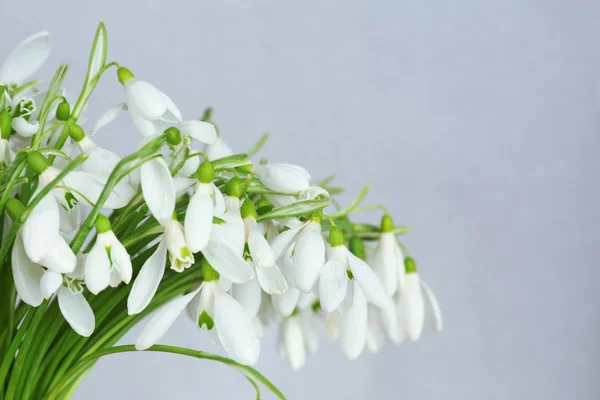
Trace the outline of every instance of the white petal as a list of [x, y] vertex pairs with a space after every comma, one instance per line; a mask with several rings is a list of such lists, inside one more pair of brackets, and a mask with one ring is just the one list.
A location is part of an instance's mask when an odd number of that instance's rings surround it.
[[411, 341], [415, 341], [419, 339], [422, 331], [424, 320], [424, 302], [419, 277], [417, 273], [411, 273], [406, 275], [406, 282], [400, 294], [398, 305], [398, 313], [402, 327]]
[[136, 127], [145, 138], [151, 138], [159, 134], [161, 125], [158, 121], [150, 121], [143, 118], [139, 115], [135, 113], [130, 113], [133, 122]]
[[344, 316], [342, 323], [341, 336], [340, 340], [343, 351], [347, 358], [351, 360], [358, 358], [362, 351], [366, 343], [367, 331], [367, 305], [365, 297], [359, 287], [355, 285], [354, 290], [354, 298], [353, 305]]
[[228, 246], [236, 256], [242, 257], [244, 252], [245, 242], [245, 230], [244, 223], [240, 214], [240, 202], [238, 198], [228, 197], [225, 200], [226, 212], [220, 216], [226, 223], [220, 224], [214, 224], [212, 228], [210, 241], [219, 242]]
[[315, 353], [318, 349], [318, 335], [315, 322], [315, 315], [311, 310], [300, 313], [299, 316], [301, 322], [306, 350], [311, 354]]
[[217, 330], [220, 341], [227, 353], [236, 361], [242, 364], [249, 365], [254, 365], [258, 361], [260, 349], [260, 343], [253, 325], [252, 318], [247, 315], [243, 307], [230, 296], [226, 293], [222, 293], [215, 298], [215, 326]]
[[399, 289], [403, 288], [406, 279], [406, 275], [404, 261], [404, 256], [402, 251], [396, 242], [395, 251], [396, 262], [398, 274], [398, 287]]
[[166, 101], [162, 93], [152, 85], [144, 81], [136, 80], [132, 80], [125, 85], [125, 94], [126, 100], [129, 110], [132, 114], [138, 114], [143, 118], [149, 121], [154, 121], [163, 115], [167, 109]]
[[341, 313], [337, 311], [327, 315], [325, 322], [325, 327], [327, 339], [331, 341], [339, 339], [343, 317]]
[[19, 296], [25, 303], [35, 307], [39, 306], [43, 300], [43, 296], [40, 288], [40, 284], [44, 271], [41, 266], [31, 261], [25, 252], [23, 242], [21, 238], [17, 236], [14, 243], [11, 256], [13, 277], [16, 289]]
[[213, 183], [212, 185], [213, 187], [213, 191], [214, 211], [214, 215], [219, 217], [223, 215], [225, 212], [225, 203], [223, 194], [221, 192], [217, 186]]
[[211, 161], [216, 159], [223, 158], [229, 156], [233, 154], [233, 150], [219, 137], [218, 137], [215, 143], [210, 145], [205, 145], [204, 152]]
[[111, 259], [114, 267], [118, 272], [122, 281], [128, 285], [132, 277], [132, 266], [130, 257], [126, 249], [121, 243], [117, 241], [112, 244], [110, 252]]
[[216, 143], [217, 137], [217, 133], [214, 125], [208, 122], [200, 121], [195, 121], [185, 121], [180, 124], [179, 128], [182, 134], [190, 136], [194, 139], [204, 143], [211, 144]]
[[333, 311], [339, 306], [346, 296], [348, 284], [348, 277], [346, 271], [346, 266], [341, 261], [334, 259], [330, 259], [325, 265], [319, 279], [319, 292], [321, 304], [324, 310], [329, 313]]
[[68, 244], [62, 236], [58, 235], [54, 241], [54, 245], [46, 255], [42, 259], [40, 263], [49, 269], [59, 273], [70, 273], [74, 271], [77, 261], [76, 256], [73, 252]]
[[277, 265], [274, 265], [270, 267], [256, 267], [256, 271], [257, 277], [261, 287], [266, 293], [273, 294], [281, 294], [285, 292], [288, 287], [287, 282], [284, 277]]
[[244, 259], [236, 255], [229, 247], [224, 244], [210, 240], [206, 248], [202, 252], [212, 267], [225, 277], [236, 283], [242, 283], [247, 281], [253, 277], [254, 273], [252, 269]]
[[441, 310], [438, 302], [433, 292], [429, 286], [421, 279], [420, 281], [423, 293], [425, 320], [435, 332], [441, 332], [442, 328], [442, 319]]
[[104, 112], [94, 124], [88, 134], [90, 137], [94, 135], [101, 129], [116, 119], [119, 115], [125, 108], [125, 103], [120, 103], [110, 107]]
[[237, 284], [233, 284], [231, 288], [231, 295], [245, 310], [249, 317], [253, 317], [257, 315], [261, 302], [261, 288], [258, 279], [254, 278], [243, 283]]
[[188, 294], [175, 298], [157, 310], [148, 323], [141, 331], [137, 338], [135, 346], [137, 350], [145, 350], [157, 343], [164, 335], [172, 325], [177, 318], [196, 295], [200, 289], [198, 289]]
[[17, 117], [12, 120], [12, 126], [15, 131], [21, 136], [26, 137], [30, 137], [37, 133], [39, 126], [39, 121], [30, 122], [26, 120], [22, 117]]
[[300, 231], [304, 225], [302, 225], [292, 228], [281, 233], [275, 238], [271, 244], [272, 252], [273, 250], [274, 259], [277, 260], [282, 256], [293, 242], [293, 240]]
[[395, 237], [392, 233], [383, 233], [380, 238], [380, 241], [378, 247], [373, 255], [372, 261], [367, 263], [372, 266], [376, 274], [384, 285], [389, 296], [391, 296], [398, 290], [398, 268], [396, 250], [398, 246]]
[[42, 277], [40, 284], [40, 289], [43, 297], [47, 299], [49, 298], [62, 286], [63, 280], [62, 274], [53, 271], [47, 270]]
[[68, 234], [72, 232], [80, 227], [82, 222], [82, 214], [81, 207], [76, 206], [69, 211], [62, 207], [58, 207], [60, 219], [60, 231], [66, 234]]
[[248, 245], [250, 253], [255, 264], [259, 267], [270, 267], [274, 265], [275, 261], [274, 255], [272, 250], [264, 236], [257, 230], [253, 230], [249, 232], [248, 239]]
[[181, 113], [173, 101], [163, 92], [158, 89], [156, 89], [162, 96], [167, 108], [165, 113], [161, 117], [161, 119], [167, 122], [172, 123], [176, 123], [181, 122], [182, 118]]
[[143, 196], [150, 210], [159, 223], [164, 226], [171, 220], [175, 205], [175, 189], [171, 174], [166, 164], [162, 158], [154, 159], [142, 165], [141, 170], [141, 181]]
[[361, 288], [367, 300], [367, 301], [379, 307], [384, 308], [391, 306], [391, 300], [386, 291], [382, 283], [374, 272], [364, 261], [357, 257], [349, 251], [347, 251], [348, 261], [355, 280]]
[[82, 165], [82, 171], [89, 172], [101, 175], [108, 176], [120, 161], [120, 157], [113, 152], [100, 147], [95, 147], [85, 152], [90, 156]]
[[371, 352], [376, 353], [380, 350], [383, 345], [385, 341], [385, 335], [381, 327], [379, 318], [378, 317], [379, 310], [373, 305], [368, 305], [368, 322], [367, 335], [366, 342], [367, 346]]
[[308, 188], [310, 184], [310, 177], [306, 171], [306, 170], [299, 166], [288, 164], [265, 164], [261, 165], [255, 166], [254, 170], [264, 185], [272, 190], [284, 193], [296, 193], [304, 190]]
[[58, 291], [58, 301], [59, 307], [65, 319], [74, 330], [80, 335], [86, 337], [91, 335], [95, 326], [95, 318], [92, 310], [85, 298], [81, 293], [74, 293], [65, 287], [60, 287]]
[[288, 288], [284, 293], [277, 295], [272, 295], [272, 301], [273, 307], [277, 313], [285, 317], [291, 315], [298, 303], [300, 295], [300, 292], [296, 289], [292, 287], [288, 287]]
[[302, 330], [299, 319], [296, 317], [292, 317], [285, 320], [282, 324], [281, 330], [282, 339], [281, 339], [283, 348], [286, 356], [292, 368], [297, 371], [302, 368], [305, 362], [306, 353]]
[[164, 274], [166, 261], [167, 251], [166, 241], [162, 240], [159, 245], [155, 253], [146, 260], [134, 282], [127, 303], [129, 315], [137, 314], [146, 308], [152, 299], [158, 288], [160, 282]]
[[406, 338], [406, 334], [400, 324], [396, 306], [392, 301], [392, 306], [388, 308], [384, 309], [379, 309], [379, 316], [384, 332], [390, 341], [395, 344], [399, 344], [403, 342]]
[[39, 262], [50, 250], [54, 244], [59, 232], [60, 217], [56, 201], [52, 195], [46, 195], [34, 208], [25, 222], [22, 228], [23, 239], [27, 255], [35, 262]]
[[[289, 283], [304, 293], [309, 293], [314, 286], [325, 264], [325, 244], [320, 232], [320, 226], [308, 226], [299, 235], [295, 243], [295, 248], [293, 258], [293, 265], [286, 276], [289, 279]], [[317, 225], [314, 221], [308, 223]]]
[[185, 235], [186, 241], [190, 250], [195, 253], [203, 249], [207, 246], [211, 232], [213, 216], [213, 201], [209, 194], [210, 185], [199, 184], [196, 193], [191, 197], [185, 217]]
[[47, 59], [51, 51], [50, 33], [46, 31], [42, 31], [30, 36], [18, 45], [16, 49], [11, 52], [0, 67], [0, 83], [22, 83], [37, 71]]
[[108, 254], [104, 246], [97, 242], [88, 255], [85, 262], [84, 271], [86, 285], [92, 294], [97, 294], [108, 287], [110, 282], [110, 270], [111, 266]]

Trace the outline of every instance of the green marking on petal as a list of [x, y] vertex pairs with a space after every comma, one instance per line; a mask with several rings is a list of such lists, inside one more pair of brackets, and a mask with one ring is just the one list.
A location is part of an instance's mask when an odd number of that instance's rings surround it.
[[212, 330], [214, 326], [214, 321], [210, 315], [205, 311], [203, 311], [199, 317], [198, 320], [198, 325], [200, 329], [201, 327], [202, 329], [203, 325], [206, 325], [207, 330]]

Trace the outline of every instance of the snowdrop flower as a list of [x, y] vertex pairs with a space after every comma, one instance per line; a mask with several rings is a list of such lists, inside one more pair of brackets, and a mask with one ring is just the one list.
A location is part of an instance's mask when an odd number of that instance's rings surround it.
[[51, 49], [50, 36], [49, 32], [42, 31], [30, 36], [20, 43], [14, 51], [8, 56], [0, 67], [0, 84], [8, 84], [13, 83], [18, 84], [22, 84], [36, 72], [48, 58]]
[[201, 263], [201, 270], [204, 280], [200, 287], [194, 291], [171, 301], [161, 308], [157, 312], [139, 334], [136, 344], [137, 350], [145, 350], [158, 342], [181, 313], [187, 307], [200, 327], [209, 331], [216, 330], [218, 340], [229, 355], [239, 363], [247, 365], [254, 365], [258, 360], [260, 349], [259, 339], [251, 318], [240, 304], [224, 291], [219, 281], [219, 274], [204, 258]]
[[181, 114], [179, 110], [170, 98], [157, 88], [147, 82], [136, 79], [131, 71], [123, 67], [119, 67], [117, 71], [119, 81], [124, 87], [126, 104], [133, 121], [136, 126], [144, 136], [152, 136], [157, 134], [162, 131], [162, 126], [161, 122], [176, 123], [182, 120]]
[[[344, 244], [344, 237], [340, 228], [336, 226], [332, 226], [329, 235], [329, 240], [331, 245], [330, 256], [324, 267], [319, 279], [319, 293], [322, 307], [327, 312], [331, 312], [337, 308], [345, 298], [349, 279], [353, 279], [361, 288], [362, 292], [370, 303], [382, 308], [386, 308], [390, 306], [391, 302], [390, 298], [386, 293], [382, 283], [377, 277], [371, 268], [361, 259], [349, 251]], [[362, 247], [362, 241], [358, 238], [353, 238], [354, 243], [359, 242], [355, 247]]]
[[281, 233], [271, 244], [276, 261], [286, 253], [292, 254], [288, 264], [284, 270], [284, 274], [289, 284], [304, 293], [310, 293], [315, 285], [325, 264], [325, 243], [321, 233], [321, 222], [322, 216], [314, 213], [304, 224], [290, 229]]
[[404, 261], [406, 272], [406, 283], [397, 296], [397, 309], [400, 326], [411, 341], [419, 340], [425, 320], [435, 332], [440, 332], [442, 328], [442, 318], [439, 304], [431, 289], [421, 280], [417, 272], [415, 262], [412, 258], [408, 257]]
[[310, 176], [306, 169], [296, 165], [279, 163], [272, 164], [264, 164], [255, 166], [254, 171], [260, 179], [263, 184], [268, 188], [275, 191], [285, 193], [297, 193], [306, 190], [310, 185]]
[[317, 350], [318, 344], [318, 337], [315, 327], [315, 315], [312, 309], [308, 309], [297, 313], [283, 320], [279, 326], [278, 337], [278, 349], [282, 357], [286, 358], [293, 369], [297, 371], [302, 368], [305, 363], [306, 354], [312, 354]]
[[221, 137], [217, 137], [215, 143], [206, 145], [203, 152], [205, 153], [210, 161], [230, 156], [234, 154], [233, 150], [225, 143]]
[[85, 134], [79, 125], [73, 124], [69, 124], [68, 128], [70, 136], [76, 144], [80, 151], [88, 155], [88, 159], [82, 164], [82, 170], [88, 172], [93, 172], [108, 177], [112, 171], [120, 161], [122, 159], [113, 152], [97, 146], [95, 142]]
[[256, 220], [256, 210], [254, 204], [248, 199], [242, 204], [241, 211], [245, 229], [246, 240], [251, 257], [256, 270], [258, 281], [265, 292], [271, 294], [280, 294], [286, 291], [288, 286], [283, 274], [275, 263], [275, 258], [272, 250], [264, 235], [259, 229]]
[[381, 226], [381, 234], [377, 248], [369, 258], [369, 264], [372, 265], [377, 275], [384, 284], [388, 295], [391, 296], [399, 289], [403, 287], [405, 279], [404, 260], [404, 256], [398, 244], [395, 236], [393, 232], [394, 224], [392, 219], [389, 215], [385, 215], [382, 219]]
[[121, 282], [129, 283], [132, 275], [132, 266], [130, 257], [125, 248], [117, 238], [111, 228], [110, 221], [104, 215], [99, 215], [96, 220], [96, 229], [98, 234], [95, 243], [87, 257], [85, 263], [84, 272], [86, 285], [92, 294], [97, 294], [109, 286], [116, 287]]

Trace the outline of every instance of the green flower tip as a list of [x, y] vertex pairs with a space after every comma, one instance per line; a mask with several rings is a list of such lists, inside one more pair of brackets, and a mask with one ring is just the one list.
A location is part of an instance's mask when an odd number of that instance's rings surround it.
[[365, 260], [366, 258], [364, 242], [362, 239], [356, 236], [354, 236], [350, 238], [349, 247], [350, 252], [360, 259]]
[[29, 166], [35, 173], [39, 175], [43, 173], [49, 166], [47, 159], [38, 151], [32, 151], [28, 153], [27, 160]]
[[56, 118], [60, 121], [67, 121], [70, 117], [71, 113], [70, 112], [70, 104], [66, 101], [62, 101], [59, 105], [56, 111]]
[[207, 160], [200, 164], [196, 174], [198, 179], [201, 183], [205, 183], [207, 184], [212, 182], [214, 178], [214, 168], [213, 164], [209, 161]]
[[12, 130], [12, 116], [10, 113], [8, 108], [0, 112], [0, 132], [2, 139], [8, 140], [9, 137]]
[[200, 264], [200, 269], [203, 279], [205, 282], [209, 282], [217, 280], [220, 278], [220, 274], [212, 267], [206, 259], [207, 258], [203, 258]]
[[387, 214], [382, 217], [381, 224], [381, 230], [383, 233], [392, 232], [394, 228], [394, 223], [392, 217]]
[[248, 217], [256, 218], [257, 212], [256, 214], [256, 209], [252, 201], [248, 198], [246, 198], [243, 203], [241, 207], [241, 215], [242, 219], [244, 219]]
[[166, 136], [167, 143], [172, 146], [175, 146], [181, 143], [182, 139], [180, 130], [174, 127], [169, 127], [163, 132]]
[[209, 330], [213, 329], [214, 325], [214, 321], [210, 315], [205, 311], [203, 311], [199, 317], [198, 322], [198, 327], [201, 328], [205, 325], [207, 330]]
[[13, 221], [17, 219], [22, 213], [24, 211], [25, 207], [21, 202], [21, 201], [15, 198], [9, 198], [6, 203], [6, 210], [9, 216]]
[[117, 73], [119, 81], [122, 85], [124, 85], [129, 81], [135, 78], [134, 74], [128, 69], [124, 67], [120, 67], [117, 69]]
[[80, 142], [81, 141], [85, 138], [85, 134], [83, 128], [77, 124], [73, 123], [69, 123], [68, 126], [69, 134], [72, 139], [76, 142]]
[[228, 196], [240, 198], [242, 194], [243, 190], [243, 185], [241, 179], [237, 177], [232, 177], [229, 181], [226, 186], [226, 192]]
[[111, 224], [108, 218], [101, 214], [99, 214], [97, 218], [95, 223], [96, 229], [98, 233], [105, 233], [111, 230]]
[[316, 212], [309, 216], [309, 221], [315, 222], [316, 223], [321, 224], [323, 216], [322, 215], [322, 211], [318, 212]]
[[406, 257], [404, 261], [405, 269], [405, 270], [407, 274], [411, 273], [415, 273], [417, 272], [416, 263], [413, 258], [409, 257]]
[[341, 229], [337, 226], [333, 225], [330, 229], [329, 236], [329, 241], [331, 246], [334, 247], [343, 246], [345, 242], [343, 233]]

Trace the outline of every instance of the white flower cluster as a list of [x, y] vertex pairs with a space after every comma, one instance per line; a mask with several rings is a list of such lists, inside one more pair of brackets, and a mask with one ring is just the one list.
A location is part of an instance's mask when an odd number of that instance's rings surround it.
[[[304, 366], [306, 354], [317, 350], [317, 325], [323, 322], [328, 338], [339, 339], [344, 353], [350, 360], [358, 357], [365, 347], [376, 353], [387, 339], [393, 343], [419, 339], [425, 321], [436, 331], [441, 331], [441, 310], [431, 290], [419, 277], [414, 260], [406, 255], [395, 237], [400, 232], [386, 212], [380, 226], [351, 223], [348, 215], [353, 211], [326, 213], [331, 201], [327, 185], [312, 183], [309, 173], [300, 166], [274, 163], [253, 164], [245, 154], [236, 154], [223, 142], [209, 116], [200, 120], [184, 120], [177, 106], [166, 94], [115, 63], [105, 64], [102, 44], [95, 49], [83, 92], [72, 111], [64, 90], [51, 84], [47, 91], [34, 91], [36, 81], [24, 83], [40, 67], [50, 52], [49, 33], [41, 31], [22, 42], [0, 68], [0, 158], [5, 194], [0, 201], [8, 215], [3, 237], [9, 241], [14, 232], [11, 261], [14, 283], [21, 301], [35, 307], [56, 299], [66, 320], [77, 333], [86, 337], [94, 333], [95, 317], [89, 299], [108, 290], [127, 290], [127, 312], [131, 316], [155, 310], [138, 337], [136, 347], [142, 351], [157, 343], [185, 308], [191, 319], [235, 360], [248, 366], [257, 362], [265, 326], [278, 324], [278, 349], [295, 370]], [[103, 71], [116, 65], [118, 78], [124, 89], [124, 102], [108, 109], [90, 129], [83, 129], [82, 107]], [[126, 110], [143, 139], [138, 151], [124, 158], [96, 145], [90, 138]], [[365, 240], [377, 240], [377, 246], [365, 246]], [[161, 290], [171, 280], [181, 283]], [[199, 142], [205, 146], [201, 153], [195, 147]]]

